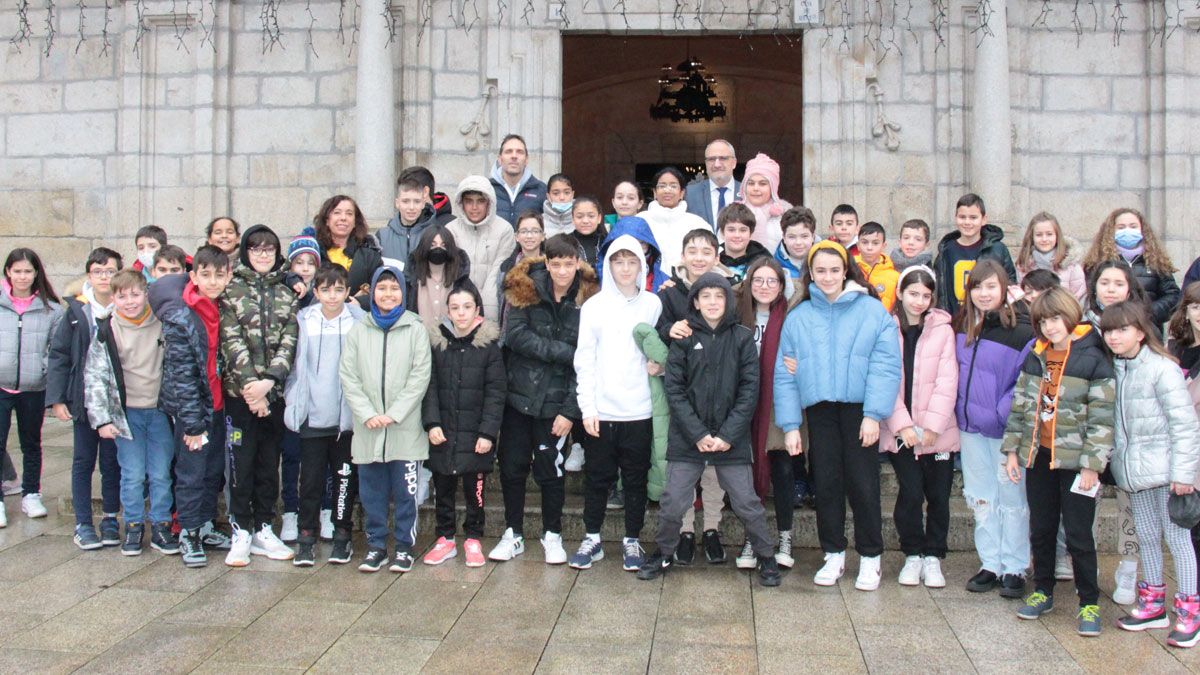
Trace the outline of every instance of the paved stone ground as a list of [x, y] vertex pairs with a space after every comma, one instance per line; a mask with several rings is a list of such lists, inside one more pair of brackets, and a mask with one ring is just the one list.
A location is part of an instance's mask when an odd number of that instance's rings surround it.
[[[70, 429], [48, 420], [43, 492], [52, 515], [36, 522], [23, 517], [17, 496], [5, 499], [10, 521], [0, 538], [0, 672], [261, 672], [284, 670], [355, 672], [681, 672], [1020, 672], [1182, 672], [1200, 670], [1200, 651], [1167, 648], [1164, 633], [1127, 634], [1113, 625], [1122, 610], [1104, 599], [1105, 633], [1097, 640], [1075, 636], [1071, 584], [1059, 588], [1060, 607], [1042, 621], [1018, 621], [1015, 601], [969, 594], [961, 587], [977, 563], [972, 553], [953, 553], [945, 564], [949, 589], [900, 588], [893, 580], [903, 559], [898, 552], [885, 555], [885, 584], [874, 594], [853, 590], [854, 561], [839, 588], [817, 589], [810, 579], [820, 560], [819, 551], [800, 550], [796, 571], [786, 575], [781, 588], [765, 589], [730, 565], [675, 570], [660, 582], [640, 582], [620, 569], [615, 545], [605, 560], [586, 573], [542, 564], [536, 543], [516, 562], [469, 570], [459, 558], [435, 569], [420, 565], [409, 575], [359, 573], [353, 566], [320, 565], [305, 569], [255, 558], [249, 568], [234, 571], [217, 562], [202, 570], [185, 570], [177, 559], [149, 551], [137, 558], [124, 558], [114, 549], [82, 553], [71, 542], [72, 518], [58, 516], [58, 497], [69, 493]], [[1113, 556], [1102, 558], [1102, 587], [1111, 591]]]

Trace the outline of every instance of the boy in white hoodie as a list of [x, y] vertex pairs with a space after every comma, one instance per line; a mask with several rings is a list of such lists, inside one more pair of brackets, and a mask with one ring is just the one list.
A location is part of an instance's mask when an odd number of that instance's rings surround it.
[[[501, 266], [513, 251], [516, 245], [513, 225], [497, 214], [497, 203], [493, 187], [486, 177], [469, 175], [461, 181], [452, 202], [452, 210], [456, 218], [447, 225], [458, 247], [466, 252], [470, 262], [469, 277], [478, 289], [495, 289], [500, 287]], [[499, 298], [497, 294], [489, 290], [484, 293], [484, 317], [499, 322]]]
[[587, 569], [604, 556], [600, 537], [609, 491], [620, 473], [625, 492], [625, 536], [623, 540], [623, 569], [636, 572], [644, 555], [638, 539], [644, 522], [653, 431], [651, 397], [648, 378], [641, 374], [662, 375], [662, 367], [648, 362], [633, 338], [634, 327], [641, 323], [655, 325], [663, 308], [657, 296], [645, 290], [647, 268], [641, 243], [632, 236], [623, 235], [614, 240], [606, 251], [601, 291], [583, 304], [580, 317], [579, 338], [574, 360], [577, 382], [577, 396], [586, 436], [585, 494], [584, 511], [585, 538], [568, 563], [575, 569]]

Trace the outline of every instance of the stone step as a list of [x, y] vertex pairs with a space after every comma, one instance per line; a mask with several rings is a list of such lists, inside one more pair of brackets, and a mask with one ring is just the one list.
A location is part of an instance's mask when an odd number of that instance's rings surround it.
[[[961, 498], [952, 498], [948, 548], [954, 551], [973, 551], [974, 514]], [[1116, 552], [1117, 514], [1115, 499], [1100, 499], [1097, 548], [1100, 553]], [[579, 541], [584, 536], [583, 515], [583, 499], [581, 495], [568, 494], [563, 513], [563, 537], [569, 543]], [[815, 511], [807, 508], [794, 509], [794, 545], [801, 548], [819, 548]], [[505, 530], [503, 506], [498, 489], [487, 493], [485, 536], [499, 538]], [[524, 534], [530, 545], [542, 535], [540, 496], [533, 495], [527, 498], [524, 521]], [[736, 516], [727, 507], [723, 512], [720, 532], [726, 545], [737, 546], [743, 541], [743, 528]], [[894, 505], [894, 497], [884, 497], [882, 505], [885, 546], [891, 551], [899, 548], [892, 512]], [[624, 536], [623, 509], [608, 510], [602, 530], [602, 538], [608, 541], [618, 540]], [[418, 531], [430, 534], [437, 529], [433, 501], [429, 500], [419, 508]], [[653, 539], [658, 520], [658, 505], [652, 502], [648, 508], [641, 538], [648, 545]], [[70, 498], [62, 496], [59, 500], [59, 513], [68, 514], [73, 512]], [[851, 512], [848, 506], [846, 531], [848, 540], [853, 548], [853, 526]], [[775, 529], [774, 505], [768, 500], [766, 509], [771, 528]], [[355, 529], [361, 529], [363, 521], [360, 507], [355, 508]], [[93, 512], [97, 517], [103, 514], [99, 499], [93, 499]], [[457, 522], [460, 526], [466, 514], [459, 498]], [[703, 526], [702, 511], [697, 511], [696, 531], [701, 533]], [[219, 511], [224, 513], [223, 503]]]

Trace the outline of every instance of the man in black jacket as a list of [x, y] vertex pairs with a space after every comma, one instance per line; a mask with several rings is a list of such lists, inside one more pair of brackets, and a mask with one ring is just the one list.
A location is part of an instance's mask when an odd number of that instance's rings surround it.
[[765, 510], [753, 487], [750, 425], [758, 399], [758, 353], [751, 330], [739, 324], [732, 310], [732, 289], [725, 277], [710, 271], [694, 282], [689, 296], [693, 309], [688, 319], [692, 334], [671, 343], [664, 384], [671, 410], [667, 460], [667, 480], [662, 495], [657, 539], [658, 549], [638, 570], [638, 579], [649, 580], [658, 577], [671, 565], [672, 555], [679, 541], [683, 514], [694, 499], [694, 486], [707, 466], [715, 466], [718, 481], [729, 497], [733, 511], [742, 521], [759, 562], [760, 579], [764, 586], [779, 586], [780, 579], [773, 540], [767, 526]]

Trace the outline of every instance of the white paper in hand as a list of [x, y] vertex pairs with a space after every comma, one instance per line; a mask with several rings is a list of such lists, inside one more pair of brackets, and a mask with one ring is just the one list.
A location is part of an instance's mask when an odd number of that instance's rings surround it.
[[1071, 492], [1079, 494], [1084, 496], [1093, 498], [1097, 497], [1100, 487], [1100, 480], [1096, 481], [1090, 490], [1084, 490], [1080, 488], [1082, 475], [1078, 473], [1071, 487]]

